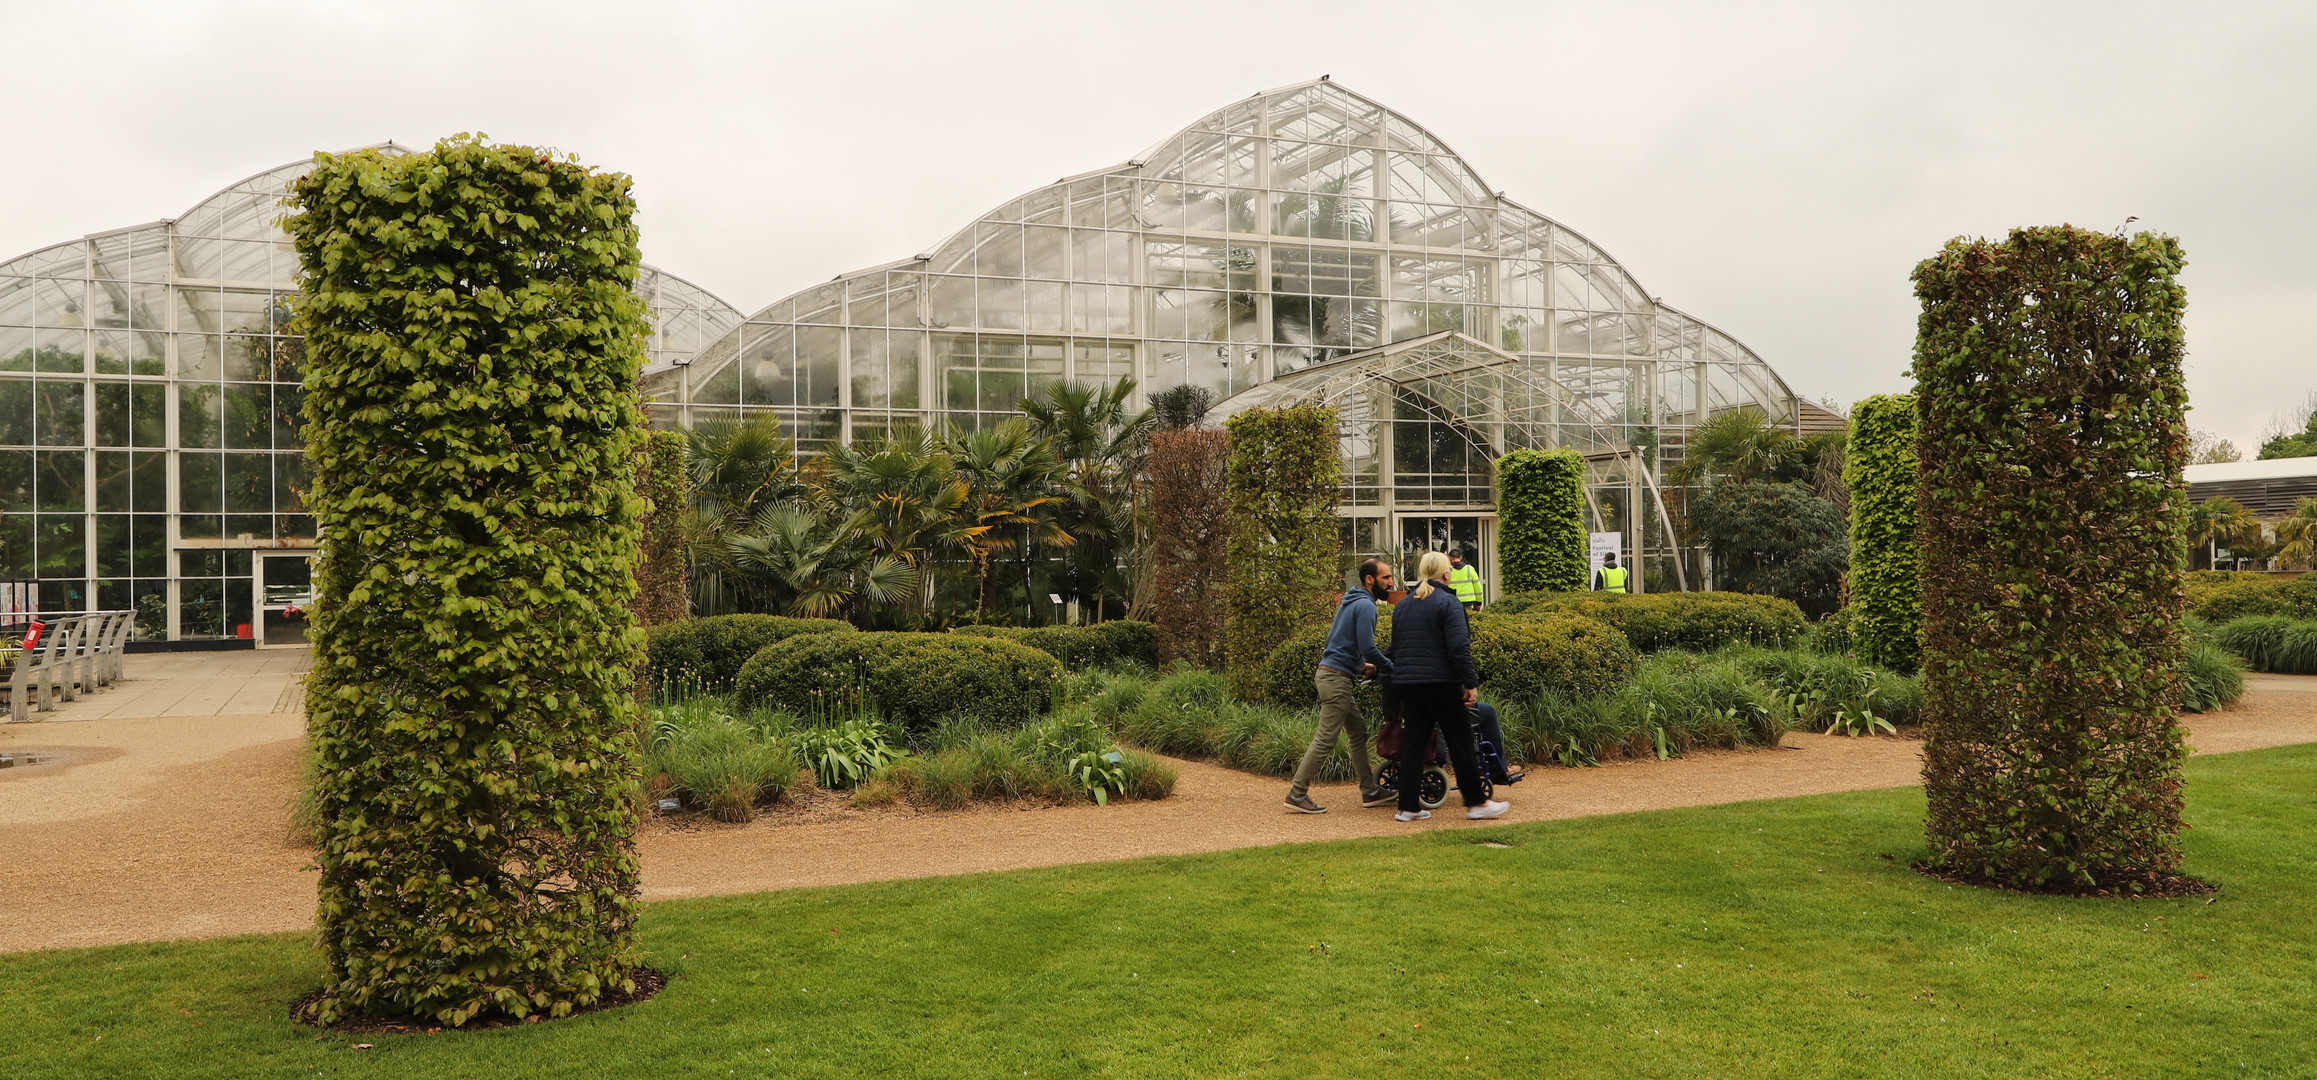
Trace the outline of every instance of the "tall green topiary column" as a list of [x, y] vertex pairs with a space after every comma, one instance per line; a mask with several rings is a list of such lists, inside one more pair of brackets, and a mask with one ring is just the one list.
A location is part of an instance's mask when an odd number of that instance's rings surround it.
[[2182, 591], [2176, 570], [2184, 556], [2186, 427], [2182, 356], [2182, 250], [2170, 237], [2111, 235], [2064, 227], [2015, 230], [2004, 242], [1955, 240], [1913, 272], [1922, 311], [1914, 366], [1919, 402], [1927, 827], [1932, 864], [1958, 876], [2018, 887], [2078, 891], [2164, 889], [2178, 869], [2183, 745], [2173, 712], [2180, 699]]
[[1497, 511], [1497, 555], [1501, 592], [1580, 591], [1589, 588], [1589, 537], [1584, 524], [1584, 485], [1586, 465], [1581, 455], [1567, 450], [1515, 450], [1496, 461]]
[[680, 620], [688, 615], [690, 590], [686, 525], [691, 512], [691, 485], [688, 467], [688, 439], [682, 431], [647, 431], [637, 450], [635, 462], [637, 493], [649, 506], [638, 523], [637, 592], [630, 605], [640, 626], [654, 627]]
[[1299, 627], [1328, 619], [1341, 586], [1341, 526], [1336, 514], [1341, 468], [1337, 445], [1339, 418], [1334, 408], [1300, 406], [1283, 409], [1254, 409], [1231, 417], [1225, 424], [1231, 441], [1227, 475], [1230, 508], [1228, 617], [1225, 629], [1228, 676], [1233, 692], [1248, 700], [1261, 699], [1264, 662], [1272, 651]]
[[1921, 613], [1920, 559], [1917, 532], [1917, 404], [1914, 394], [1870, 396], [1854, 405], [1847, 439], [1844, 481], [1850, 492], [1850, 590], [1851, 630], [1859, 655], [1868, 661], [1912, 672], [1918, 666]]
[[324, 154], [294, 188], [290, 228], [304, 271], [297, 318], [308, 348], [305, 402], [312, 508], [322, 532], [307, 710], [319, 781], [320, 942], [328, 957], [329, 980], [307, 1016], [323, 1023], [351, 1014], [421, 1015], [455, 1026], [480, 1016], [561, 1015], [631, 985], [638, 868], [632, 845], [636, 775], [631, 669], [642, 638], [628, 609], [637, 552], [634, 456], [641, 429], [633, 388], [641, 366], [647, 314], [631, 289], [640, 265], [630, 180], [529, 148], [493, 146], [462, 135], [419, 155]]

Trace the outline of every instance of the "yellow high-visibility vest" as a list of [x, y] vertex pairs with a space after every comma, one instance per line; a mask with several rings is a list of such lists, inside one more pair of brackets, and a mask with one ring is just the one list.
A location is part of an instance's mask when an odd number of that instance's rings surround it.
[[1470, 564], [1452, 568], [1448, 581], [1462, 603], [1477, 604], [1482, 600], [1481, 580], [1476, 570]]
[[1599, 570], [1602, 591], [1609, 593], [1627, 593], [1628, 571], [1625, 567], [1604, 567]]

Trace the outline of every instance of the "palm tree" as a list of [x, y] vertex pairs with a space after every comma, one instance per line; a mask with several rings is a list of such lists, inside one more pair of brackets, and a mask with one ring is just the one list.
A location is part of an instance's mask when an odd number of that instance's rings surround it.
[[2273, 530], [2280, 544], [2275, 556], [2283, 562], [2305, 564], [2317, 563], [2317, 498], [2300, 498], [2291, 514], [2273, 523]]
[[1033, 437], [1028, 420], [1017, 418], [971, 432], [952, 431], [944, 441], [969, 492], [963, 516], [981, 530], [967, 545], [977, 582], [976, 611], [986, 611], [996, 603], [995, 559], [1005, 553], [1018, 553], [1026, 560], [1034, 542], [1059, 547], [1073, 546], [1077, 539], [1057, 520], [1068, 499], [1063, 485], [1063, 466], [1052, 439]]
[[903, 603], [917, 591], [921, 575], [907, 560], [877, 551], [867, 535], [862, 514], [833, 518], [798, 504], [784, 504], [765, 507], [745, 532], [726, 538], [734, 578], [759, 604], [785, 614], [807, 617], [828, 617], [846, 614], [859, 600], [875, 607]]
[[689, 431], [687, 461], [693, 492], [691, 515], [686, 524], [694, 611], [704, 613], [728, 612], [745, 607], [747, 600], [742, 582], [731, 575], [734, 568], [728, 539], [746, 532], [766, 509], [811, 498], [809, 479], [798, 463], [793, 441], [781, 434], [777, 417], [761, 413], [743, 420], [707, 422]]
[[1159, 424], [1154, 409], [1131, 409], [1139, 385], [1130, 377], [1103, 389], [1050, 385], [1043, 399], [1025, 399], [1020, 406], [1038, 436], [1053, 440], [1066, 469], [1067, 502], [1063, 514], [1064, 527], [1079, 541], [1070, 554], [1070, 591], [1095, 603], [1097, 621], [1107, 617], [1107, 598], [1114, 593], [1127, 598], [1133, 593], [1140, 553], [1137, 527], [1143, 492], [1137, 480], [1145, 474], [1149, 437]]
[[2191, 508], [2189, 523], [2189, 543], [2191, 547], [2221, 544], [2233, 547], [2241, 540], [2258, 540], [2261, 525], [2248, 507], [2231, 497], [2220, 494]]
[[851, 514], [874, 551], [915, 568], [945, 554], [966, 552], [990, 527], [973, 522], [967, 513], [971, 490], [940, 440], [915, 428], [895, 428], [846, 446], [832, 447], [823, 458], [823, 491], [833, 506]]
[[1691, 431], [1681, 461], [1669, 471], [1669, 479], [1680, 486], [1694, 486], [1711, 479], [1743, 484], [1770, 480], [1801, 456], [1803, 447], [1791, 432], [1773, 422], [1762, 410], [1748, 407], [1713, 416]]

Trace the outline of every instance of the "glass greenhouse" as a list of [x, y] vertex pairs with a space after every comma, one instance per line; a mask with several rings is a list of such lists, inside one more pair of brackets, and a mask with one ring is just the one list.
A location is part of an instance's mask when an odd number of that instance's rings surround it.
[[1354, 552], [1416, 551], [1453, 544], [1474, 552], [1493, 593], [1492, 460], [1518, 446], [1572, 446], [1593, 461], [1592, 528], [1620, 535], [1623, 551], [1641, 556], [1646, 588], [1699, 588], [1709, 570], [1698, 552], [1675, 545], [1667, 521], [1681, 497], [1658, 486], [1692, 427], [1714, 414], [1749, 407], [1796, 425], [1807, 407], [1761, 359], [1725, 332], [1651, 298], [1615, 260], [1583, 236], [1502, 196], [1422, 126], [1324, 79], [1255, 95], [1209, 115], [1129, 162], [1055, 182], [1003, 205], [923, 255], [841, 276], [765, 307], [699, 351], [646, 372], [656, 422], [677, 427], [768, 411], [808, 450], [894, 424], [975, 426], [1012, 415], [1018, 401], [1055, 381], [1108, 382], [1132, 376], [1149, 392], [1183, 383], [1210, 389], [1227, 413], [1256, 405], [1319, 400], [1344, 412], [1346, 538]]
[[[205, 200], [179, 218], [103, 233], [37, 251], [0, 265], [0, 601], [47, 611], [135, 608], [140, 639], [246, 639], [286, 644], [304, 639], [292, 608], [307, 596], [315, 530], [300, 501], [304, 485], [297, 339], [284, 335], [287, 301], [295, 292], [296, 256], [279, 225], [288, 183], [311, 166], [301, 161], [255, 175]], [[725, 336], [742, 321], [739, 311], [681, 279], [648, 268], [637, 285], [654, 313], [649, 362], [663, 366]]]

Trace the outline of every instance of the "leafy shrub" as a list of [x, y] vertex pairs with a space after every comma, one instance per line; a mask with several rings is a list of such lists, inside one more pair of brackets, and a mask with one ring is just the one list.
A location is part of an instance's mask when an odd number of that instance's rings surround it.
[[792, 745], [718, 712], [663, 713], [653, 724], [651, 744], [645, 756], [643, 773], [648, 792], [680, 796], [690, 805], [726, 822], [749, 822], [760, 802], [784, 800], [799, 770]]
[[1811, 645], [1817, 651], [1838, 655], [1853, 654], [1856, 649], [1856, 642], [1852, 631], [1854, 624], [1851, 608], [1844, 608], [1829, 614], [1812, 628], [1810, 638]]
[[[1282, 641], [1265, 661], [1261, 683], [1261, 700], [1280, 706], [1317, 707], [1315, 676], [1332, 626], [1322, 625], [1302, 628]], [[1379, 649], [1389, 644], [1391, 619], [1388, 606], [1380, 605], [1374, 636]], [[1363, 715], [1373, 716], [1379, 704], [1376, 690], [1364, 686], [1359, 694]]]
[[1580, 593], [1527, 593], [1504, 597], [1489, 607], [1490, 615], [1553, 613], [1579, 615], [1605, 623], [1623, 632], [1635, 650], [1646, 653], [1669, 649], [1704, 652], [1739, 643], [1779, 649], [1802, 639], [1809, 625], [1800, 608], [1790, 601], [1767, 595], [1718, 592], [1630, 594]]
[[731, 690], [746, 662], [767, 646], [799, 634], [853, 631], [853, 626], [839, 620], [799, 618], [758, 614], [742, 614], [682, 619], [647, 631], [647, 664], [656, 685], [681, 686], [716, 694]]
[[1248, 699], [1260, 698], [1264, 664], [1277, 643], [1301, 627], [1327, 621], [1341, 581], [1340, 557], [1338, 414], [1330, 407], [1305, 405], [1278, 409], [1251, 409], [1232, 416], [1225, 424], [1231, 438], [1228, 471], [1230, 526], [1228, 546], [1229, 607], [1225, 631], [1227, 662], [1233, 691]]
[[2214, 583], [2194, 582], [2189, 586], [2190, 613], [2217, 625], [2257, 615], [2284, 616], [2306, 619], [2317, 618], [2317, 573], [2286, 580], [2246, 571], [2243, 576]]
[[1150, 555], [1154, 585], [1154, 620], [1158, 630], [1158, 658], [1164, 664], [1180, 659], [1204, 668], [1220, 668], [1224, 659], [1224, 625], [1229, 606], [1227, 574], [1229, 523], [1228, 468], [1231, 440], [1225, 432], [1210, 430], [1163, 430], [1151, 434], [1149, 456], [1151, 544]]
[[2273, 615], [2241, 618], [2219, 626], [2212, 631], [2213, 642], [2244, 660], [2253, 670], [2280, 674], [2317, 674], [2317, 620], [2302, 620]]
[[812, 769], [820, 786], [827, 789], [852, 788], [874, 775], [900, 755], [890, 742], [885, 727], [873, 715], [856, 715], [831, 726], [809, 727], [798, 732], [798, 751], [807, 767]]
[[1846, 445], [1845, 482], [1850, 492], [1850, 592], [1857, 651], [1867, 661], [1911, 672], [1918, 662], [1921, 613], [1921, 573], [1916, 531], [1917, 426], [1913, 394], [1871, 396], [1854, 405]]
[[1471, 652], [1483, 686], [1495, 694], [1515, 701], [1535, 697], [1549, 689], [1576, 696], [1612, 693], [1632, 675], [1636, 662], [1634, 651], [1623, 634], [1600, 620], [1570, 615], [1532, 614], [1520, 617], [1473, 616]]
[[2244, 687], [2243, 673], [2245, 664], [2237, 655], [2212, 640], [2192, 639], [2188, 647], [2183, 674], [2183, 689], [2184, 708], [2192, 712], [2205, 712], [2233, 702], [2241, 697]]
[[1500, 591], [1579, 591], [1589, 586], [1589, 539], [1583, 519], [1586, 465], [1582, 456], [1571, 450], [1514, 450], [1496, 462]]
[[1045, 652], [1008, 641], [953, 634], [886, 632], [801, 634], [765, 647], [745, 664], [736, 683], [736, 700], [744, 707], [774, 706], [816, 716], [870, 708], [913, 731], [925, 729], [944, 716], [963, 715], [1004, 723], [1019, 723], [1047, 711], [1062, 673], [1059, 661]]
[[971, 636], [990, 637], [1013, 641], [1051, 654], [1071, 670], [1130, 664], [1154, 668], [1157, 663], [1157, 634], [1155, 625], [1138, 621], [1117, 620], [1082, 626], [1011, 627], [991, 625], [960, 626], [951, 632]]
[[294, 331], [304, 339], [305, 501], [321, 539], [307, 708], [319, 770], [320, 941], [328, 979], [302, 1017], [323, 1024], [352, 1015], [419, 1015], [456, 1027], [485, 1014], [562, 1016], [632, 984], [639, 870], [633, 847], [637, 755], [632, 599], [637, 556], [634, 454], [643, 430], [634, 389], [650, 324], [633, 287], [640, 268], [631, 181], [534, 148], [493, 146], [460, 136], [419, 154], [322, 154], [290, 188], [296, 208], [285, 223], [303, 268]]
[[1973, 879], [2030, 889], [2137, 889], [2179, 870], [2184, 746], [2175, 717], [2182, 658], [2180, 565], [2185, 561], [2186, 391], [2182, 374], [2182, 252], [2173, 238], [2143, 233], [2129, 237], [2064, 227], [2016, 229], [2002, 242], [1956, 239], [1912, 274], [1922, 306], [1914, 366], [1921, 426], [1919, 531], [1923, 572], [1927, 835], [1933, 865]]
[[1817, 616], [1832, 610], [1840, 603], [1840, 581], [1848, 567], [1849, 545], [1847, 523], [1840, 508], [1805, 484], [1724, 482], [1691, 491], [1687, 515], [1692, 528], [1704, 539], [1714, 561], [1717, 584], [1737, 592], [1785, 597]]

